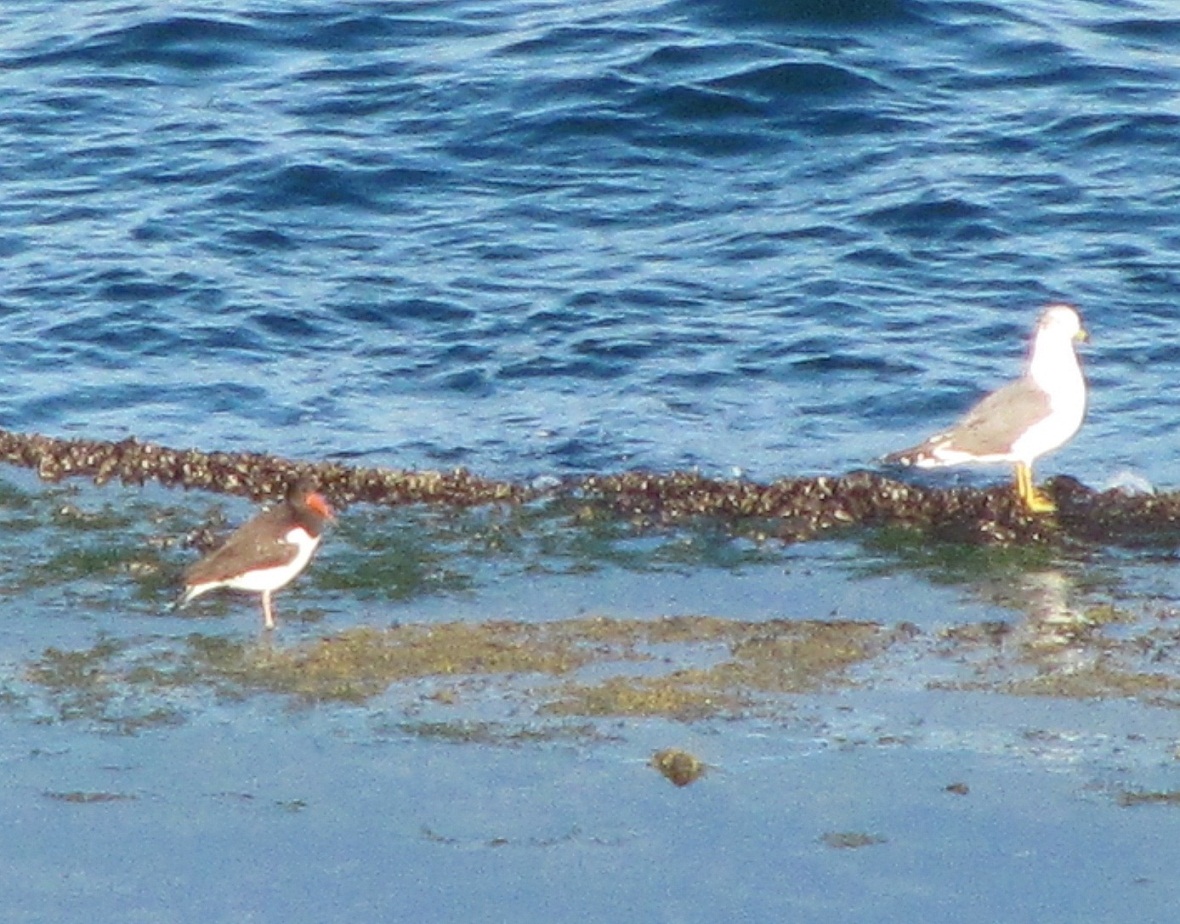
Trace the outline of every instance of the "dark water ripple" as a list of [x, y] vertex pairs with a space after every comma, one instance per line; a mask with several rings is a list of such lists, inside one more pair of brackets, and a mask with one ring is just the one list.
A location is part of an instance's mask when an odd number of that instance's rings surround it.
[[672, 2], [668, 4], [439, 3], [181, 6], [25, 3], [1, 14], [0, 172], [5, 208], [0, 316], [6, 324], [4, 426], [107, 437], [131, 433], [170, 444], [350, 457], [398, 465], [468, 465], [493, 474], [692, 465], [769, 474], [851, 469], [945, 421], [980, 392], [1016, 370], [1036, 308], [1049, 297], [1078, 302], [1095, 337], [1086, 359], [1095, 390], [1088, 428], [1052, 465], [1100, 483], [1125, 468], [1174, 486], [1178, 435], [1172, 406], [1180, 200], [1175, 11], [1160, 0], [1132, 6], [914, 2]]

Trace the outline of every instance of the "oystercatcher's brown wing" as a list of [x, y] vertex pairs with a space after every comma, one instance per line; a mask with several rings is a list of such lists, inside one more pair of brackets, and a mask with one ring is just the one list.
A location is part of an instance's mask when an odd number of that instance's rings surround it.
[[229, 537], [224, 545], [192, 565], [185, 571], [183, 579], [186, 585], [213, 583], [228, 580], [248, 571], [278, 567], [288, 564], [298, 553], [298, 547], [285, 541], [284, 537], [292, 526], [290, 512], [285, 504], [261, 514], [241, 527]]

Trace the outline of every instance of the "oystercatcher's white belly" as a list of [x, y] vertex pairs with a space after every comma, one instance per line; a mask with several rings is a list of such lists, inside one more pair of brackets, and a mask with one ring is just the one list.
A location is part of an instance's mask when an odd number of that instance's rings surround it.
[[240, 590], [260, 592], [277, 590], [288, 583], [305, 568], [320, 541], [320, 537], [311, 537], [301, 526], [289, 531], [285, 537], [285, 541], [297, 547], [297, 553], [289, 563], [276, 567], [251, 571], [224, 581], [219, 586]]

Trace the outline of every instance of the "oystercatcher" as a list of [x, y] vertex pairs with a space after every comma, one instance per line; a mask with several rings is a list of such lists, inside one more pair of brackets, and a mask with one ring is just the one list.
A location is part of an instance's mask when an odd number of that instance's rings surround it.
[[325, 523], [335, 519], [331, 508], [308, 479], [301, 479], [291, 486], [284, 502], [261, 513], [234, 532], [222, 546], [189, 567], [182, 576], [185, 590], [177, 605], [182, 606], [208, 591], [223, 587], [261, 593], [265, 628], [272, 629], [275, 623], [271, 606], [271, 594], [287, 584], [305, 568], [320, 542]]
[[1031, 513], [1053, 512], [1054, 502], [1033, 487], [1032, 464], [1038, 457], [1062, 446], [1079, 430], [1086, 410], [1086, 385], [1075, 350], [1075, 342], [1088, 339], [1075, 308], [1057, 303], [1046, 308], [1037, 324], [1025, 373], [1021, 378], [986, 396], [952, 427], [933, 436], [918, 446], [888, 455], [883, 461], [926, 468], [976, 462], [1014, 462], [1017, 492]]

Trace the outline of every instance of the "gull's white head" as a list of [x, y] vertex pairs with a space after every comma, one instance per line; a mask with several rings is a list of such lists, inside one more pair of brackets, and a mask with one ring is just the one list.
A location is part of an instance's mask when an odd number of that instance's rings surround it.
[[1073, 307], [1061, 303], [1048, 306], [1041, 316], [1034, 335], [1027, 373], [1040, 388], [1062, 400], [1061, 394], [1079, 402], [1079, 407], [1084, 405], [1085, 386], [1075, 349], [1075, 342], [1087, 340], [1087, 336], [1077, 312]]
[[1071, 306], [1061, 303], [1048, 306], [1041, 316], [1036, 329], [1036, 340], [1048, 338], [1056, 342], [1067, 343], [1074, 340], [1083, 341], [1088, 338], [1076, 309]]

